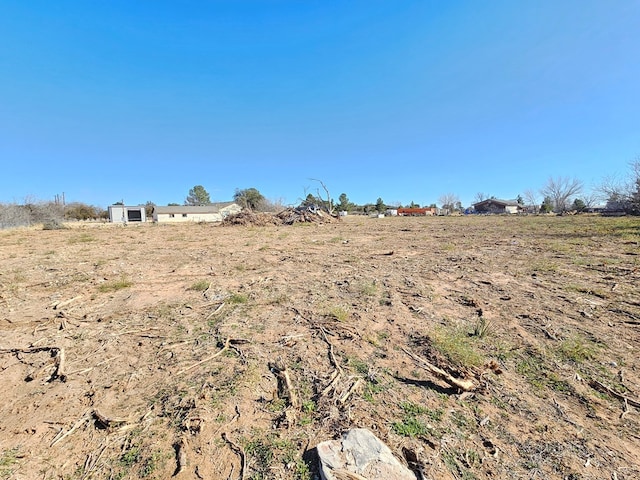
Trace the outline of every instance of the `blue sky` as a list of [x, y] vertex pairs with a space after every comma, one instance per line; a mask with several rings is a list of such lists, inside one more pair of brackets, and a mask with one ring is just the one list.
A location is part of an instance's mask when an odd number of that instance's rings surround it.
[[376, 201], [429, 204], [448, 191], [457, 194], [466, 206], [479, 191], [505, 199], [543, 186], [549, 176], [579, 177], [588, 187], [608, 176], [626, 173], [629, 162], [640, 156], [640, 0], [347, 1], [320, 0], [136, 1], [44, 1], [2, 0], [0, 12], [0, 202], [22, 201], [27, 196], [47, 200], [64, 191], [66, 199], [104, 206], [123, 199], [126, 204], [183, 202], [190, 188], [201, 183], [215, 200], [230, 200], [236, 188], [257, 187], [266, 197], [292, 203], [317, 189], [321, 178], [336, 199], [343, 191], [357, 204]]

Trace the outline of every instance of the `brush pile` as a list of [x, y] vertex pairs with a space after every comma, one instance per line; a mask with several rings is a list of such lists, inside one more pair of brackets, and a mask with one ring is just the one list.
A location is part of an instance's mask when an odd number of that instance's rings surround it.
[[223, 226], [260, 226], [279, 225], [283, 223], [272, 213], [258, 212], [254, 212], [248, 209], [236, 214], [227, 216], [222, 223]]
[[276, 214], [260, 212], [253, 212], [249, 210], [245, 210], [237, 214], [231, 215], [225, 218], [222, 223], [223, 226], [230, 226], [239, 225], [246, 226], [250, 225], [257, 226], [280, 225], [292, 225], [298, 223], [325, 223], [337, 221], [335, 217], [322, 210], [308, 207], [299, 207], [297, 208], [288, 208]]

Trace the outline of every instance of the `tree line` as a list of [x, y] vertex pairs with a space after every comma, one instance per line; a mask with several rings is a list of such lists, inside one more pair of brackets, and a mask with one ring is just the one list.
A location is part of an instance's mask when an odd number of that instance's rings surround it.
[[[533, 209], [533, 213], [565, 213], [569, 211], [583, 212], [593, 208], [601, 202], [605, 202], [607, 210], [633, 215], [640, 215], [640, 158], [629, 164], [629, 170], [623, 178], [607, 177], [589, 193], [585, 191], [583, 182], [575, 178], [561, 177], [550, 177], [539, 190], [531, 189], [526, 190], [515, 199], [521, 206]], [[31, 198], [26, 198], [23, 204], [11, 203], [0, 203], [0, 229], [4, 228], [37, 224], [44, 224], [53, 228], [67, 220], [108, 220], [108, 210], [81, 202], [73, 202], [65, 204], [57, 194], [54, 201], [37, 201]], [[323, 209], [333, 214], [341, 211], [361, 214], [382, 213], [389, 208], [401, 208], [401, 204], [397, 202], [388, 204], [379, 196], [375, 202], [360, 204], [352, 203], [346, 193], [341, 193], [336, 201], [332, 199], [328, 187], [320, 180], [314, 180], [322, 186], [316, 190], [316, 194], [308, 193], [298, 203], [298, 207]], [[242, 207], [256, 211], [278, 211], [285, 207], [281, 200], [269, 200], [255, 187], [242, 189], [236, 189], [232, 199]], [[184, 201], [184, 205], [201, 206], [213, 204], [209, 194], [203, 185], [197, 185], [190, 189]], [[465, 209], [457, 195], [453, 193], [446, 193], [439, 196], [438, 201], [440, 207], [449, 212], [464, 211]], [[148, 201], [144, 204], [147, 217], [151, 217], [155, 202]], [[475, 196], [475, 203], [495, 197], [479, 192]], [[407, 207], [418, 208], [419, 204], [412, 201]], [[439, 206], [432, 202], [428, 207]], [[116, 202], [112, 205], [119, 205], [123, 202]], [[177, 203], [169, 203], [169, 205], [181, 205]]]

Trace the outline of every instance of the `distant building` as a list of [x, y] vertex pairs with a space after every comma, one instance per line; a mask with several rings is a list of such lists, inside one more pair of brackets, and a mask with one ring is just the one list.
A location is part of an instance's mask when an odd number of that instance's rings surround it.
[[402, 216], [422, 216], [437, 215], [437, 209], [433, 207], [422, 207], [424, 208], [416, 207], [401, 207], [397, 209], [397, 215]]
[[515, 214], [521, 212], [523, 208], [523, 206], [519, 204], [514, 200], [487, 199], [472, 205], [476, 213], [495, 214]]
[[109, 221], [113, 223], [146, 222], [146, 213], [145, 206], [135, 206], [115, 205], [111, 205], [108, 207]]
[[234, 202], [221, 202], [209, 205], [201, 206], [192, 206], [188, 205], [180, 206], [154, 206], [152, 215], [154, 222], [161, 223], [200, 222], [219, 222], [228, 216], [239, 212], [243, 209]]

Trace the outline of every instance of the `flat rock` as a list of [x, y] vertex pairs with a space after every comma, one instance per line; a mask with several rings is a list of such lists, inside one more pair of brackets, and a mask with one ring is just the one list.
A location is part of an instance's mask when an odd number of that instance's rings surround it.
[[416, 476], [395, 457], [389, 448], [367, 429], [356, 428], [349, 430], [343, 434], [342, 439], [322, 442], [317, 447], [318, 454], [320, 461], [320, 472], [322, 480], [354, 480], [358, 479], [373, 480], [416, 480]]

